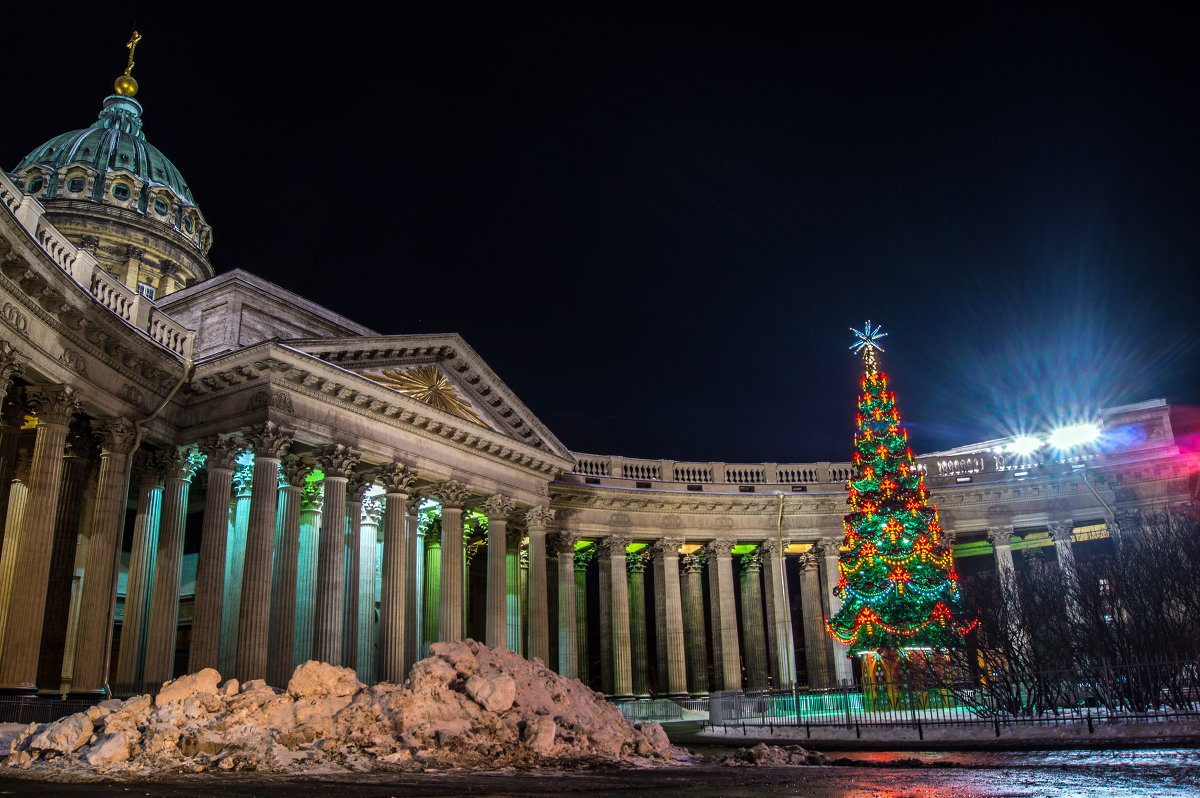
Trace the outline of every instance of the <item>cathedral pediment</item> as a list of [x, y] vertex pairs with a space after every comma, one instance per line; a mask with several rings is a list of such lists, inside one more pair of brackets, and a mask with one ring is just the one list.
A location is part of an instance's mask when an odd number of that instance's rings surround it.
[[286, 341], [284, 345], [355, 373], [380, 385], [464, 420], [560, 456], [573, 459], [571, 453], [530, 411], [458, 334], [358, 337], [333, 339]]

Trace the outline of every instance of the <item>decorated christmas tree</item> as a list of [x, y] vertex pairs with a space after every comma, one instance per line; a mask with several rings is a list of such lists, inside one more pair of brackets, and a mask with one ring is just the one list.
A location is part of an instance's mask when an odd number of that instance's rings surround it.
[[876, 665], [887, 670], [909, 650], [960, 647], [974, 623], [963, 619], [960, 594], [950, 546], [907, 442], [907, 430], [901, 425], [894, 392], [888, 390], [887, 376], [880, 370], [876, 353], [883, 351], [878, 340], [886, 335], [868, 322], [851, 349], [863, 354], [864, 366], [848, 501], [850, 508], [843, 521], [845, 535], [839, 557], [840, 579], [834, 591], [843, 601], [840, 611], [826, 624], [831, 635], [848, 646], [851, 654], [864, 654], [864, 679], [874, 680]]

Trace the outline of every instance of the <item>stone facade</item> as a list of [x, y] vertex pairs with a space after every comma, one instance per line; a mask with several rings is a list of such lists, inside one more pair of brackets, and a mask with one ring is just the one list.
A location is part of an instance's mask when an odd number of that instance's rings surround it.
[[[824, 634], [823, 617], [837, 609], [830, 586], [841, 536], [849, 463], [745, 464], [654, 461], [573, 453], [548, 430], [458, 335], [381, 335], [243, 271], [231, 272], [184, 287], [157, 302], [132, 290], [82, 244], [79, 219], [65, 235], [36, 198], [0, 173], [0, 507], [5, 524], [0, 570], [0, 687], [12, 691], [139, 691], [187, 670], [219, 665], [231, 676], [282, 684], [293, 667], [311, 656], [355, 666], [362, 678], [399, 679], [429, 641], [476, 636], [520, 651], [618, 696], [679, 695], [805, 683], [819, 686], [850, 677], [843, 650]], [[1073, 461], [1013, 461], [995, 441], [917, 459], [961, 558], [996, 556], [1006, 568], [1015, 549], [1043, 546], [1067, 563], [1074, 538], [1135, 530], [1141, 513], [1195, 500], [1198, 459], [1176, 448], [1166, 403], [1153, 401], [1107, 411], [1103, 424], [1133, 430], [1124, 449]], [[441, 505], [440, 529], [422, 527], [419, 513], [427, 501]], [[467, 524], [471, 513], [488, 519], [487, 540]], [[98, 446], [80, 446], [78, 430], [95, 431]], [[127, 524], [133, 533], [133, 551], [120, 550]]]

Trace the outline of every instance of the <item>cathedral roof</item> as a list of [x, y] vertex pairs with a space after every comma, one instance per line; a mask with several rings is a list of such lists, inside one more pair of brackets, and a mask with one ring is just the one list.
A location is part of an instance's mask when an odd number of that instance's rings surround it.
[[[31, 166], [42, 165], [56, 172], [73, 165], [79, 165], [101, 174], [123, 171], [131, 174], [148, 186], [168, 186], [185, 205], [196, 205], [191, 190], [176, 166], [147, 140], [142, 129], [142, 105], [131, 97], [117, 94], [106, 98], [97, 121], [87, 128], [60, 134], [35, 149], [13, 169], [13, 174], [22, 174]], [[105, 182], [95, 180], [91, 200], [102, 201]]]

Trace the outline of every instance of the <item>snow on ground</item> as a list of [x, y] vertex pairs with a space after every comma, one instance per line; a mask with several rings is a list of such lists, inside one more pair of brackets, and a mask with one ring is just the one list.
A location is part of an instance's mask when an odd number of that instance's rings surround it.
[[240, 685], [209, 669], [168, 682], [157, 695], [109, 700], [58, 721], [13, 729], [6, 767], [50, 774], [138, 776], [216, 770], [304, 773], [352, 770], [534, 767], [608, 761], [647, 765], [687, 758], [687, 752], [671, 745], [658, 722], [633, 724], [623, 719], [618, 709], [578, 681], [561, 677], [536, 660], [470, 641], [432, 644], [429, 657], [415, 664], [404, 684], [362, 685], [351, 669], [310, 661], [297, 668], [285, 692], [255, 680]]

